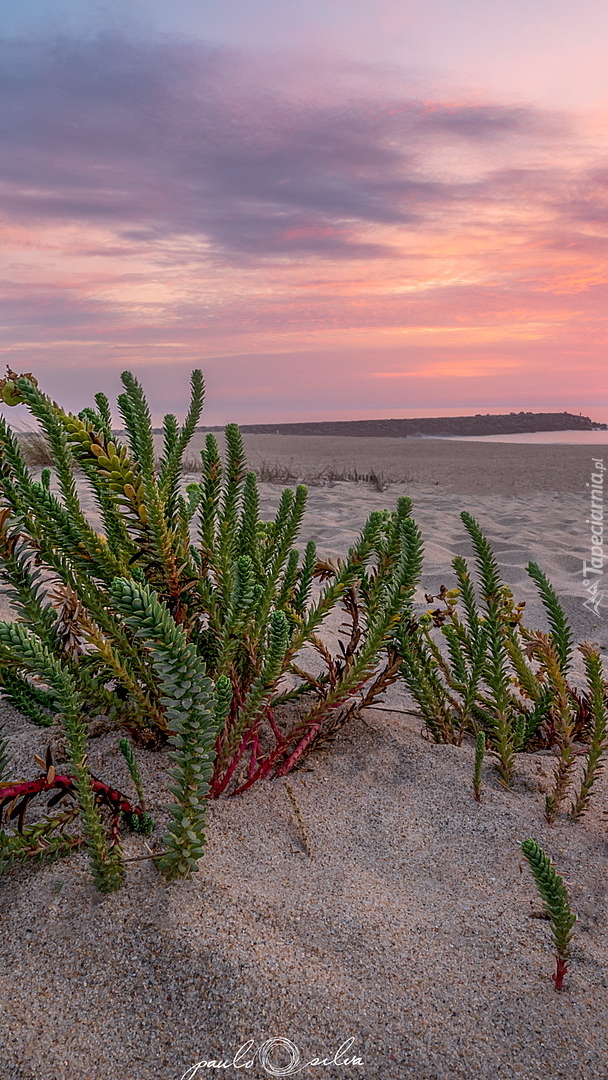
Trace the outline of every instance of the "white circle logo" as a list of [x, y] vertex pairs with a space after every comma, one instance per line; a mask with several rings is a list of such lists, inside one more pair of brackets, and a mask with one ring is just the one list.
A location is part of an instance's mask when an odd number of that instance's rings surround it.
[[[260, 1064], [266, 1072], [273, 1076], [285, 1076], [295, 1071], [300, 1061], [300, 1052], [293, 1042], [283, 1037], [277, 1037], [267, 1041], [260, 1046], [258, 1052], [258, 1057]], [[288, 1064], [282, 1066], [271, 1063], [270, 1054], [274, 1048], [279, 1048], [287, 1051], [290, 1056], [290, 1060]]]

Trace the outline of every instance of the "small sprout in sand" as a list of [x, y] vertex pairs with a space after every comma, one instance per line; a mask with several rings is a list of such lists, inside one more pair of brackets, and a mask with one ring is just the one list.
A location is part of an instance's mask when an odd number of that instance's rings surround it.
[[570, 952], [569, 947], [572, 934], [572, 929], [577, 918], [570, 906], [568, 892], [561, 876], [557, 874], [553, 863], [536, 841], [527, 838], [521, 845], [523, 853], [529, 864], [534, 877], [548, 917], [551, 923], [556, 953], [556, 971], [553, 977], [556, 990], [563, 990], [563, 978], [567, 971], [567, 962]]
[[119, 748], [126, 762], [137, 793], [142, 813], [138, 815], [132, 814], [127, 818], [127, 822], [134, 831], [149, 835], [154, 830], [154, 821], [146, 811], [146, 804], [141, 777], [131, 744], [128, 739], [124, 738], [119, 741]]
[[476, 744], [474, 768], [473, 785], [474, 797], [477, 802], [481, 802], [482, 786], [481, 782], [483, 761], [484, 762], [486, 737], [484, 732], [480, 731], [477, 736]]
[[141, 806], [145, 809], [145, 799], [139, 769], [134, 754], [133, 749], [128, 739], [122, 738], [119, 742], [119, 749], [125, 760], [138, 795]]

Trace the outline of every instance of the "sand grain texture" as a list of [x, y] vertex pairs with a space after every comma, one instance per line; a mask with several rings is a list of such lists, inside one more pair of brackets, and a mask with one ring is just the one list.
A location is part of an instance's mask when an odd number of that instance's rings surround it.
[[[298, 1045], [302, 1065], [315, 1056], [330, 1056], [349, 1037], [364, 1066], [311, 1066], [294, 1075], [371, 1080], [545, 1080], [547, 1076], [568, 1080], [608, 1077], [607, 781], [602, 776], [589, 814], [576, 826], [562, 816], [552, 828], [544, 822], [542, 801], [554, 761], [548, 754], [518, 755], [514, 792], [503, 791], [488, 759], [481, 806], [471, 798], [473, 747], [434, 746], [422, 737], [420, 721], [403, 713], [373, 710], [289, 779], [312, 844], [309, 857], [282, 781], [261, 783], [241, 798], [211, 804], [208, 851], [195, 880], [166, 887], [149, 862], [130, 862], [127, 887], [109, 898], [95, 893], [83, 854], [42, 868], [17, 869], [0, 881], [2, 913], [2, 1080], [107, 1080], [176, 1080], [200, 1059], [229, 1058], [243, 1042], [283, 1036]], [[591, 472], [590, 447], [519, 447], [425, 442], [391, 464], [414, 478], [376, 493], [365, 483], [312, 488], [301, 537], [315, 537], [322, 552], [343, 555], [371, 510], [393, 506], [398, 494], [411, 494], [428, 550], [421, 592], [450, 583], [450, 557], [471, 552], [457, 514], [468, 508], [488, 532], [515, 597], [528, 599], [528, 624], [541, 624], [542, 613], [523, 567], [533, 557], [548, 571], [578, 634], [607, 644], [605, 609], [596, 617], [582, 608], [581, 561], [587, 554], [585, 485]], [[535, 916], [541, 905], [519, 845], [529, 835], [542, 843], [570, 884], [572, 903], [579, 916], [566, 992], [555, 993], [549, 924]], [[12, 733], [11, 756], [17, 775], [31, 775], [31, 752], [40, 751], [48, 737], [3, 702], [0, 711]], [[162, 842], [166, 757], [139, 750], [138, 758], [157, 828], [152, 844]], [[92, 771], [129, 791], [114, 732], [91, 739]], [[401, 440], [346, 440], [322, 452], [336, 469], [351, 459], [376, 469], [383, 465], [370, 444]], [[304, 474], [312, 465], [295, 437], [286, 451]], [[262, 484], [263, 513], [276, 507], [281, 489]], [[386, 709], [412, 708], [403, 690], [393, 687]], [[126, 856], [142, 854], [142, 840], [126, 836]], [[252, 1079], [271, 1075], [258, 1064], [243, 1072]], [[513, 479], [526, 473], [530, 486], [513, 490]], [[79, 480], [85, 508], [93, 519], [94, 506]]]

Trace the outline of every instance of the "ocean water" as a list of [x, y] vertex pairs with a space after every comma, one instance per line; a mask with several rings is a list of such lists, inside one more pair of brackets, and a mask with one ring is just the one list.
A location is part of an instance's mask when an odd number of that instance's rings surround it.
[[442, 437], [452, 441], [497, 442], [505, 443], [548, 444], [599, 445], [608, 445], [608, 430], [597, 430], [593, 431], [579, 430], [565, 430], [563, 431], [551, 431], [510, 434], [503, 434], [479, 436], [462, 436]]

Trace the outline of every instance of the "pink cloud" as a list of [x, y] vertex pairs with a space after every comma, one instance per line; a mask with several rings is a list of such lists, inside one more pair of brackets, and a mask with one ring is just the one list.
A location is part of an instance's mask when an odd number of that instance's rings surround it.
[[[0, 213], [5, 223], [0, 355], [7, 363], [42, 374], [54, 396], [66, 393], [75, 409], [91, 400], [86, 388], [120, 390], [117, 374], [127, 366], [145, 372], [156, 416], [168, 401], [186, 401], [188, 369], [201, 365], [218, 400], [215, 414], [230, 419], [314, 418], [327, 409], [339, 415], [453, 403], [527, 405], [606, 400], [605, 241], [608, 188], [604, 144], [577, 130], [574, 118], [493, 100], [420, 101], [396, 89], [354, 94], [352, 72], [347, 93], [307, 84], [302, 74], [278, 93], [244, 57], [219, 49], [113, 38], [4, 46], [3, 143]], [[574, 368], [585, 371], [594, 392], [585, 389]], [[395, 402], [399, 382], [404, 384], [402, 404]]]

